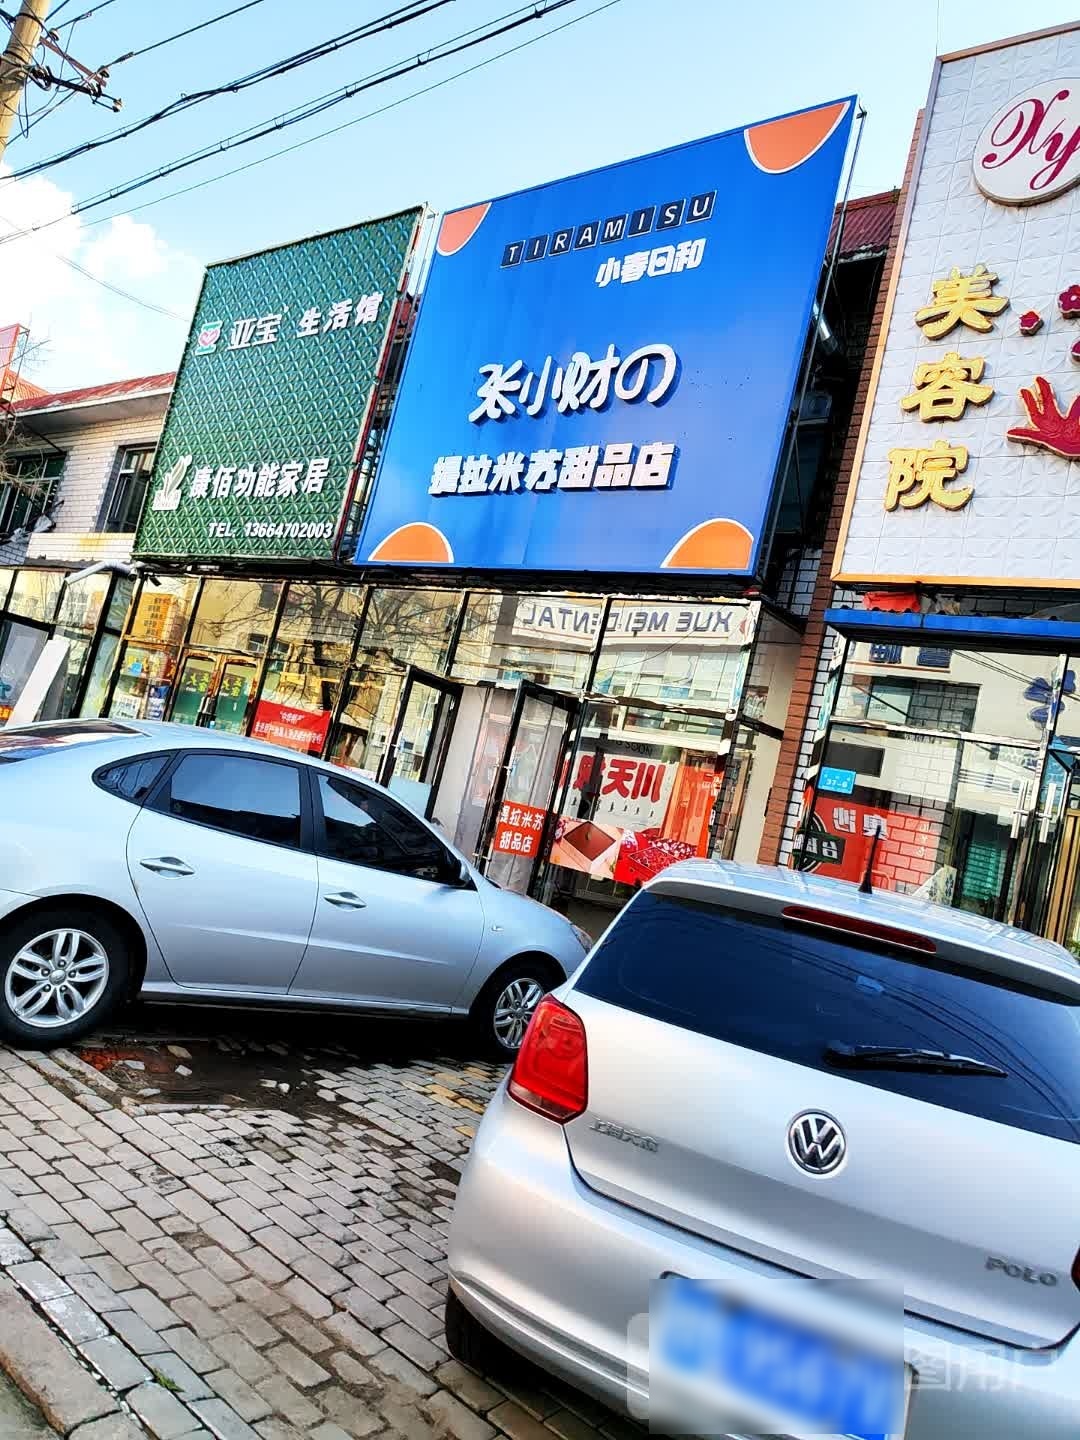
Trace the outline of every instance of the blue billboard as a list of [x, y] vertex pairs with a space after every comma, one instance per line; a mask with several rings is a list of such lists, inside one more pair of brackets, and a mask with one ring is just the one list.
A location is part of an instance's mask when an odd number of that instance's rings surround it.
[[355, 562], [493, 569], [754, 575], [761, 555], [785, 433], [845, 157], [854, 103], [846, 99], [452, 212], [444, 217]]

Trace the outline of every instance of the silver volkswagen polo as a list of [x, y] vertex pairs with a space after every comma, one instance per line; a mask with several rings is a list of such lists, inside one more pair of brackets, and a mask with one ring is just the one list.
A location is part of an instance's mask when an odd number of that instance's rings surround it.
[[0, 732], [0, 1035], [25, 1046], [66, 1044], [105, 1020], [127, 998], [268, 1007], [359, 1010], [430, 1017], [469, 1017], [494, 1054], [513, 1059], [536, 1002], [578, 965], [590, 938], [552, 910], [491, 884], [439, 834], [392, 795], [345, 770], [258, 742], [177, 725], [102, 720], [56, 722]]
[[460, 1187], [450, 1239], [447, 1337], [452, 1354], [467, 1364], [496, 1370], [512, 1349], [608, 1402], [677, 1431], [1013, 1440], [1080, 1433], [1080, 967], [1062, 948], [969, 914], [782, 870], [692, 862], [666, 870], [630, 903], [569, 982], [541, 1001], [514, 1066], [485, 1113]]

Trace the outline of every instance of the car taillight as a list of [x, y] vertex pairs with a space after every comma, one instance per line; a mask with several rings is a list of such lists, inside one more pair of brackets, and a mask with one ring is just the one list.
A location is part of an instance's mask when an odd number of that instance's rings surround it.
[[583, 1113], [587, 1106], [587, 1049], [584, 1025], [578, 1015], [553, 997], [547, 995], [537, 1005], [515, 1061], [508, 1085], [509, 1094], [521, 1104], [561, 1124]]

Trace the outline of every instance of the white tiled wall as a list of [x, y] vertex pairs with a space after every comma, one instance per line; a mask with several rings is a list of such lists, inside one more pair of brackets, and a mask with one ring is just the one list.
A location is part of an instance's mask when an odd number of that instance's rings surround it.
[[[1009, 427], [1028, 422], [1018, 392], [1040, 374], [1051, 381], [1063, 410], [1080, 392], [1080, 366], [1070, 358], [1071, 346], [1080, 339], [1080, 321], [1063, 319], [1056, 300], [1061, 291], [1080, 282], [1080, 185], [1044, 203], [1018, 207], [996, 204], [977, 190], [972, 171], [973, 152], [987, 121], [1032, 83], [1080, 75], [1080, 30], [944, 63], [930, 122], [847, 539], [838, 573], [843, 577], [994, 579], [1080, 583], [1080, 464], [1005, 438]], [[896, 447], [927, 447], [940, 438], [969, 448], [969, 467], [952, 485], [973, 484], [975, 494], [965, 508], [951, 512], [929, 503], [916, 510], [884, 511], [889, 449]], [[996, 392], [984, 406], [969, 406], [960, 420], [926, 422], [900, 409], [900, 399], [912, 391], [915, 365], [951, 352], [986, 358], [984, 380]], [[913, 315], [931, 299], [931, 284], [955, 267], [968, 274], [981, 262], [1000, 277], [993, 293], [1009, 297], [1010, 307], [993, 319], [994, 329], [985, 335], [961, 325], [939, 340], [926, 340]], [[1045, 318], [1044, 328], [1034, 338], [1019, 335], [1018, 318], [1032, 308]]]
[[81, 561], [102, 559], [123, 560], [130, 557], [133, 535], [94, 533], [119, 448], [157, 443], [164, 416], [104, 422], [67, 431], [45, 431], [52, 442], [67, 453], [56, 495], [62, 505], [53, 504], [54, 530], [31, 535], [27, 548], [27, 558]]

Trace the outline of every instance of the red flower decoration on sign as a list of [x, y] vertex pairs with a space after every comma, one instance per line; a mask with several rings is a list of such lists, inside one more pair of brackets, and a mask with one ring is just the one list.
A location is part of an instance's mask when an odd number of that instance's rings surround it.
[[1026, 336], [1034, 335], [1042, 328], [1044, 321], [1040, 314], [1034, 310], [1030, 310], [1021, 315], [1019, 322], [1020, 333]]
[[1076, 341], [1073, 345], [1070, 352], [1072, 360], [1077, 363], [1080, 363], [1080, 341]]
[[1070, 286], [1059, 295], [1059, 305], [1064, 318], [1075, 318], [1080, 316], [1080, 285], [1076, 284]]
[[1020, 397], [1028, 413], [1029, 425], [1010, 428], [1006, 434], [1009, 439], [1035, 446], [1069, 459], [1080, 459], [1080, 394], [1073, 400], [1067, 412], [1060, 410], [1052, 385], [1044, 376], [1035, 377], [1033, 386], [1021, 389]]

